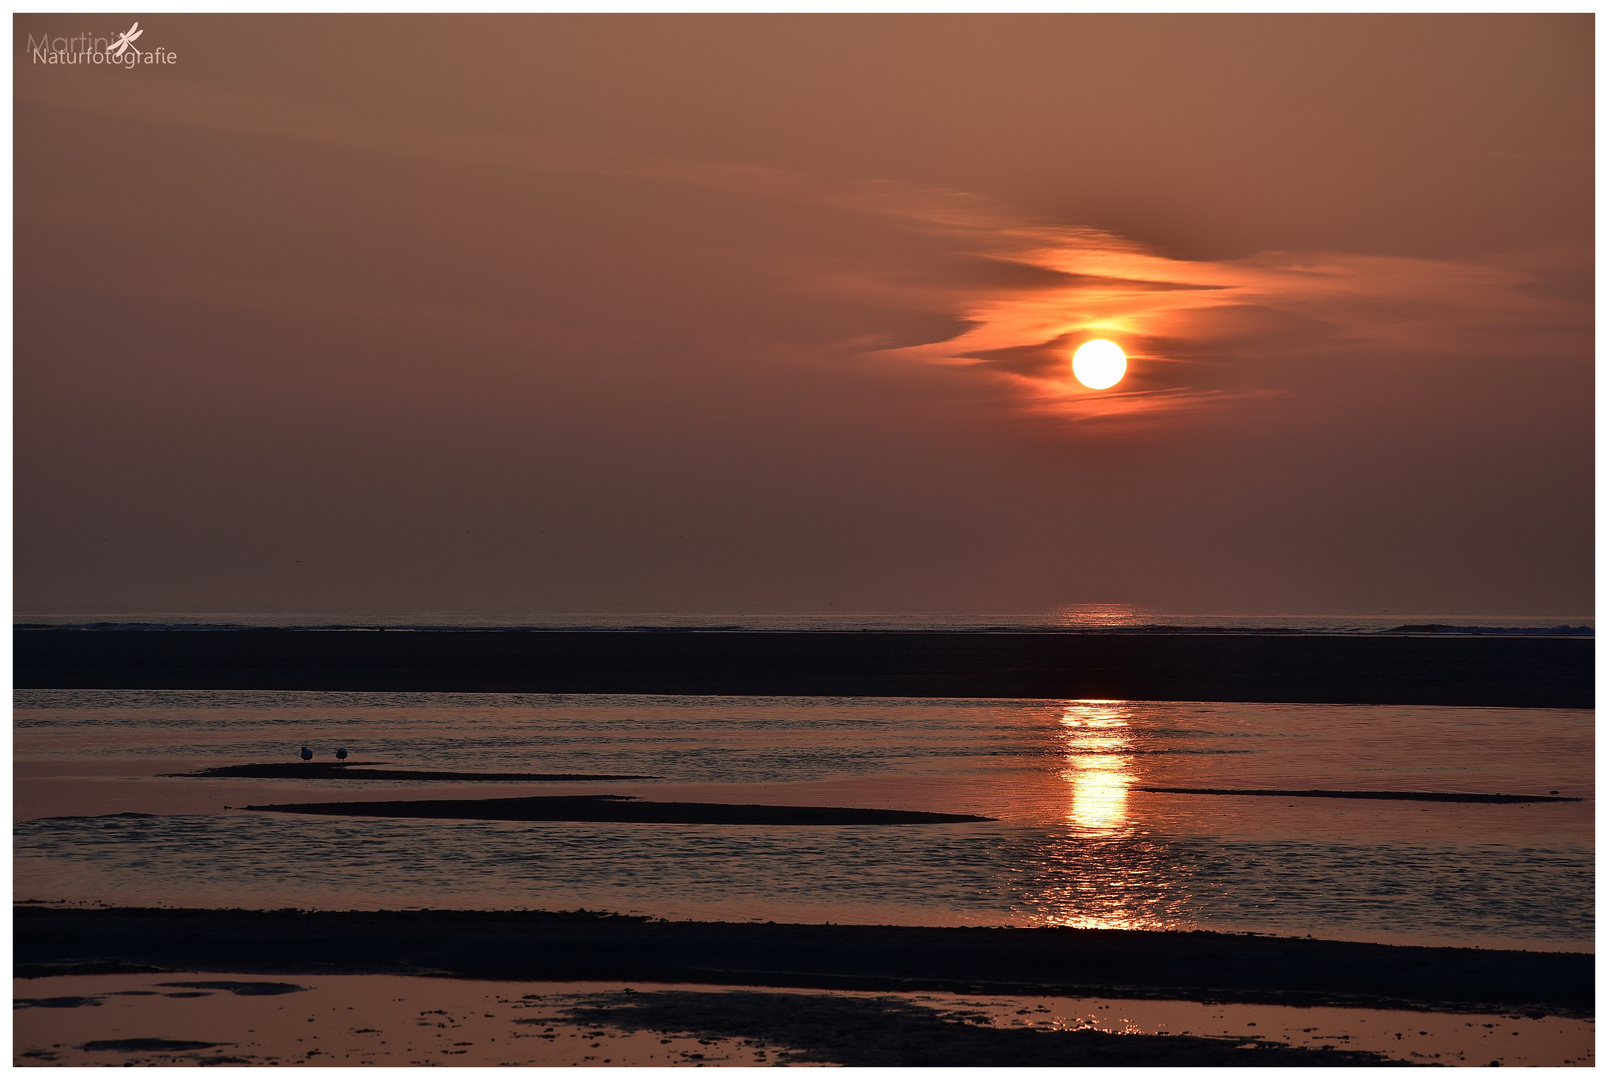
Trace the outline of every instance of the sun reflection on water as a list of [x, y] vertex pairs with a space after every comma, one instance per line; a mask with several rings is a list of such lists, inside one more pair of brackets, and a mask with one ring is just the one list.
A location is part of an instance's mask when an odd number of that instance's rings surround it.
[[1134, 780], [1129, 708], [1125, 702], [1086, 700], [1068, 704], [1060, 720], [1068, 767], [1062, 773], [1071, 785], [1071, 805], [1068, 816], [1071, 823], [1094, 835], [1113, 836], [1127, 832], [1128, 789]]
[[1069, 787], [1064, 831], [1045, 856], [1055, 871], [1031, 901], [1049, 925], [1117, 929], [1181, 929], [1193, 926], [1190, 890], [1169, 858], [1165, 845], [1150, 837], [1130, 819], [1129, 789], [1137, 780], [1138, 741], [1134, 706], [1125, 701], [1085, 699], [1066, 703], [1060, 716], [1058, 734], [1065, 763], [1060, 774]]

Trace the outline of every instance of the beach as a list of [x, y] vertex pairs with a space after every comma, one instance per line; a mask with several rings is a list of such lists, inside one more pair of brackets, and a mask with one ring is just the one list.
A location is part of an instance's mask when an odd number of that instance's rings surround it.
[[[1015, 698], [521, 693], [150, 687], [17, 690], [16, 960], [17, 1064], [1076, 1065], [1590, 1064], [1594, 1020], [1590, 710], [1524, 707]], [[177, 642], [241, 640], [213, 631], [154, 634]], [[133, 662], [107, 668], [118, 680], [140, 674]], [[1534, 696], [1516, 677], [1502, 693]]]
[[1587, 954], [1420, 948], [1243, 935], [1045, 928], [842, 926], [673, 922], [581, 912], [266, 912], [166, 909], [71, 910], [21, 906], [15, 912], [17, 974], [25, 976], [147, 969], [241, 971], [274, 974], [432, 972], [464, 978], [548, 981], [622, 980], [827, 989], [1001, 993], [1523, 1013], [1589, 1018], [1593, 1009], [1593, 959]]
[[[17, 909], [17, 1063], [693, 1065], [697, 1064], [1325, 1066], [1398, 1064], [1589, 1064], [1592, 1056], [1593, 958], [1588, 955], [1421, 949], [1219, 934], [668, 923], [590, 913], [55, 910], [24, 906]], [[221, 999], [202, 1011], [193, 1000]]]
[[17, 1065], [636, 1066], [912, 1065], [943, 1066], [1077, 1065], [1360, 1066], [1391, 1064], [1588, 1066], [1594, 1060], [1591, 1023], [1567, 1018], [1041, 996], [843, 991], [758, 991], [742, 987], [632, 982], [493, 982], [420, 976], [317, 974], [288, 981], [217, 973], [170, 972], [41, 978], [17, 983]]

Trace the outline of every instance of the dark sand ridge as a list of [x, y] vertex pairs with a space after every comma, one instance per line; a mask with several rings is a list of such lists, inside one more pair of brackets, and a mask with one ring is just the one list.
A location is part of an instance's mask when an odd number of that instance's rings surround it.
[[964, 1010], [943, 1010], [896, 998], [871, 999], [785, 993], [662, 991], [592, 995], [566, 1010], [570, 1019], [592, 1026], [688, 1033], [707, 1038], [740, 1038], [785, 1049], [776, 1056], [779, 1064], [834, 1064], [852, 1067], [1093, 1067], [1102, 1066], [1241, 1067], [1398, 1066], [1409, 1064], [1380, 1054], [1333, 1049], [1297, 1048], [1274, 1043], [1181, 1035], [1114, 1034], [1101, 1031], [1043, 1031], [992, 1027], [986, 1015]]
[[865, 808], [643, 801], [631, 796], [599, 795], [457, 800], [413, 800], [254, 805], [240, 809], [319, 815], [483, 820], [607, 822], [789, 826], [938, 824], [991, 821], [982, 816]]
[[288, 762], [279, 763], [242, 764], [209, 768], [189, 773], [163, 774], [172, 777], [233, 777], [266, 779], [429, 781], [558, 782], [653, 780], [661, 777], [645, 774], [509, 773], [358, 768], [386, 764], [381, 762]]
[[1200, 932], [807, 925], [670, 922], [592, 913], [432, 911], [359, 912], [45, 908], [25, 904], [14, 907], [14, 960], [16, 977], [124, 971], [201, 971], [275, 975], [359, 973], [432, 974], [494, 980], [617, 981], [795, 988], [1083, 996], [1510, 1013], [1590, 1018], [1594, 1015], [1594, 957], [1588, 954], [1415, 947]]
[[[224, 980], [201, 980], [167, 982], [156, 984], [163, 988], [177, 988], [190, 992], [167, 993], [162, 996], [182, 998], [207, 996], [207, 991], [226, 991], [236, 995], [249, 997], [274, 996], [297, 992], [304, 989], [296, 984], [280, 982]], [[74, 1008], [99, 1005], [106, 994], [88, 996], [42, 998], [14, 997], [13, 1008]], [[141, 995], [156, 991], [135, 991]]]
[[1525, 795], [1489, 793], [1310, 789], [1247, 789], [1135, 786], [1129, 790], [1154, 793], [1234, 796], [1358, 799], [1370, 800], [1475, 803], [1523, 803], [1580, 802], [1581, 798], [1553, 795]]
[[[832, 995], [741, 991], [710, 992], [634, 991], [587, 995], [581, 1004], [549, 1010], [557, 1015], [514, 1019], [502, 1036], [557, 1040], [577, 1026], [595, 1051], [592, 1062], [606, 1054], [619, 1066], [663, 1064], [674, 1060], [668, 1052], [657, 1062], [621, 1059], [621, 1046], [605, 1033], [611, 1027], [629, 1035], [645, 1030], [673, 1036], [655, 1042], [697, 1039], [697, 1052], [683, 1051], [679, 1065], [722, 1065], [731, 1063], [729, 1039], [760, 1050], [750, 1065], [836, 1064], [854, 1066], [954, 1066], [993, 1067], [1058, 1066], [1377, 1066], [1411, 1064], [1372, 1052], [1288, 1046], [1259, 1039], [995, 1028], [989, 1015], [966, 1009], [941, 1009], [896, 998], [872, 999]], [[286, 1046], [273, 1056], [247, 1051], [237, 1043], [145, 1037], [91, 1040], [68, 1049], [125, 1055], [124, 1061], [93, 1060], [96, 1065], [277, 1065], [313, 1063]], [[432, 1055], [413, 1047], [404, 1059], [413, 1064], [464, 1065], [466, 1061], [445, 1056], [467, 1050], [449, 1050]], [[63, 1064], [59, 1045], [51, 1051], [40, 1045], [19, 1055], [16, 1064]], [[567, 1064], [526, 1060], [497, 1064], [534, 1066]], [[513, 1025], [540, 1026], [541, 1034], [518, 1031]], [[599, 1049], [598, 1037], [609, 1037], [609, 1049]], [[358, 1061], [365, 1066], [380, 1064], [370, 1057]], [[441, 1027], [462, 1028], [462, 1023], [442, 1023]]]
[[[254, 805], [236, 808], [242, 810], [337, 816], [479, 820], [805, 826], [931, 824], [993, 821], [985, 816], [868, 808], [644, 801], [632, 796], [598, 795], [476, 799], [356, 801]], [[1470, 803], [1531, 803], [1583, 801], [1564, 797], [1470, 793], [1137, 787], [1132, 790], [1159, 793], [1306, 798], [1327, 798]]]
[[1594, 642], [1591, 638], [1205, 633], [586, 631], [377, 631], [260, 629], [164, 630], [15, 627], [13, 684], [19, 688], [77, 688], [762, 695], [1166, 700], [1590, 708], [1594, 701]]

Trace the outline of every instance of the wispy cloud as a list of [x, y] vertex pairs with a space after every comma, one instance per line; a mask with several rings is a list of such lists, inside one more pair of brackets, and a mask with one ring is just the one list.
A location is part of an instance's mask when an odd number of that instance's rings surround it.
[[[1539, 262], [1578, 260], [1580, 253], [1558, 252], [1524, 266], [1515, 260], [1451, 261], [1338, 253], [1306, 254], [1272, 252], [1233, 261], [1194, 261], [1163, 257], [1128, 239], [1101, 231], [1014, 224], [976, 227], [978, 250], [992, 258], [1053, 272], [1060, 277], [1036, 287], [984, 290], [967, 300], [959, 313], [970, 326], [951, 340], [889, 352], [914, 361], [975, 366], [1015, 385], [1025, 407], [1075, 417], [1152, 414], [1277, 392], [1277, 384], [1226, 390], [1201, 376], [1254, 363], [1265, 373], [1267, 363], [1320, 352], [1376, 350], [1404, 356], [1459, 355], [1474, 357], [1518, 349], [1578, 347], [1590, 325], [1590, 305], [1549, 296], [1535, 288]], [[1117, 340], [1131, 356], [1130, 377], [1115, 391], [1088, 391], [1071, 377], [1067, 358], [1078, 343], [1100, 337]]]

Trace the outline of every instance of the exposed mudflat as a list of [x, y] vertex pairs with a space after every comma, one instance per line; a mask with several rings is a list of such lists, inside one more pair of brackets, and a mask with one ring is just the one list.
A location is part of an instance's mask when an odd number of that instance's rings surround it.
[[1132, 790], [1154, 793], [1203, 795], [1357, 799], [1370, 800], [1501, 804], [1515, 803], [1580, 802], [1579, 798], [1550, 795], [1531, 795], [1484, 793], [1306, 789], [1256, 789], [1137, 786]]
[[1594, 958], [1591, 954], [1420, 947], [1199, 932], [674, 922], [588, 912], [476, 911], [274, 911], [171, 909], [64, 909], [19, 905], [14, 910], [14, 960], [18, 977], [102, 972], [203, 971], [289, 976], [311, 973], [439, 973], [465, 978], [547, 980], [622, 980], [782, 988], [1053, 994], [1122, 998], [1509, 1013], [1591, 1018], [1595, 1003]]
[[628, 796], [588, 795], [466, 800], [413, 800], [280, 804], [248, 806], [243, 809], [287, 813], [372, 817], [526, 821], [554, 821], [721, 825], [801, 826], [933, 824], [992, 821], [982, 816], [868, 808], [645, 801]]
[[1584, 637], [1300, 634], [1296, 633], [970, 632], [429, 630], [383, 633], [330, 629], [223, 629], [202, 633], [119, 628], [81, 629], [14, 627], [14, 680], [17, 687], [391, 691], [437, 692], [952, 697], [1292, 702], [1590, 708], [1594, 705], [1594, 641]]
[[554, 1066], [959, 1065], [1243, 1065], [1344, 1066], [1394, 1064], [1557, 1066], [1594, 1064], [1594, 1023], [1554, 1017], [1049, 996], [824, 990], [806, 991], [641, 982], [531, 982], [388, 975], [301, 975], [294, 984], [195, 973], [158, 975], [68, 975], [16, 981], [13, 1060], [15, 1065], [363, 1065]]

